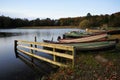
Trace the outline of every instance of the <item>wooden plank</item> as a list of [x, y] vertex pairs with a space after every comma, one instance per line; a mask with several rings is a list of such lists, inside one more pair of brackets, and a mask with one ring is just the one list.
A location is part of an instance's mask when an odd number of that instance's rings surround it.
[[34, 50], [47, 53], [48, 54], [50, 54], [62, 57], [70, 59], [73, 59], [74, 58], [73, 55], [66, 54], [62, 53], [56, 52], [45, 50], [38, 48], [40, 49], [31, 47], [20, 45], [17, 46], [20, 47], [21, 47]]
[[17, 42], [19, 41], [15, 40], [14, 42], [14, 46], [15, 56], [18, 57], [17, 48]]
[[74, 47], [74, 50], [72, 52], [73, 59], [72, 60], [72, 67], [74, 67], [75, 63], [75, 59], [76, 51]]
[[[53, 60], [56, 61], [56, 56], [57, 55], [53, 54]], [[53, 48], [53, 52], [55, 52], [55, 48]]]
[[58, 44], [46, 43], [41, 42], [37, 42], [27, 41], [19, 40], [17, 41], [23, 43], [28, 44], [32, 44], [40, 46], [49, 47], [60, 49], [64, 50], [68, 50], [73, 51], [73, 48], [75, 47], [71, 46], [64, 45]]
[[44, 58], [40, 56], [33, 54], [30, 53], [19, 49], [17, 50], [25, 54], [33, 57], [39, 59], [53, 64], [58, 66], [62, 66], [67, 67], [67, 65], [57, 62], [51, 60], [46, 58]]
[[[74, 48], [75, 47], [66, 45], [54, 44], [49, 43], [37, 42], [28, 41], [20, 40], [15, 40], [17, 41], [16, 44], [16, 48], [18, 51], [23, 53], [29, 56], [31, 56], [38, 59], [48, 62], [55, 65], [62, 66], [66, 66], [64, 67], [68, 66], [59, 62], [56, 62], [56, 58], [55, 60], [56, 56], [67, 58], [70, 59], [72, 59], [72, 65], [74, 68], [74, 63], [75, 53]], [[17, 49], [17, 47], [20, 47], [28, 49], [35, 50], [41, 52], [42, 52], [53, 55], [54, 57], [54, 61], [40, 56], [33, 54], [32, 54], [29, 52], [27, 52], [23, 50]], [[38, 48], [34, 48], [32, 45], [31, 47], [27, 45], [26, 46], [22, 44], [27, 44], [36, 45], [40, 46], [53, 48], [53, 51], [46, 50]], [[72, 53], [73, 54], [68, 54], [57, 52], [55, 52], [55, 49], [59, 49], [67, 51], [71, 51]]]
[[14, 43], [14, 49], [16, 54], [17, 52], [16, 53], [17, 48], [17, 42], [19, 41], [15, 40]]

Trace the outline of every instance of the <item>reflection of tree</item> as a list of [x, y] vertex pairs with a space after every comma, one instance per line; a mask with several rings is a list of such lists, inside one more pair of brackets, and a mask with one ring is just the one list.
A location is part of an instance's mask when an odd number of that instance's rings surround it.
[[0, 37], [6, 37], [15, 36], [22, 35], [22, 33], [17, 33], [5, 32], [0, 32]]

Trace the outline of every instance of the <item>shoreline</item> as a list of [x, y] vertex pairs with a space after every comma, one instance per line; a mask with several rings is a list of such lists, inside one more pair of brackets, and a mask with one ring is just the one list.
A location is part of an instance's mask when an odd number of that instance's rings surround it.
[[79, 29], [79, 27], [77, 26], [27, 26], [23, 27], [15, 28], [17, 29], [61, 29], [74, 28]]
[[79, 26], [25, 26], [23, 27], [10, 28], [0, 28], [1, 29], [66, 29], [71, 28], [76, 29], [80, 29]]
[[[85, 29], [87, 28], [81, 28], [78, 26], [25, 26], [23, 27], [10, 28], [0, 28], [1, 29], [70, 29], [68, 28], [75, 29]], [[119, 27], [114, 27], [116, 28], [112, 27], [108, 27], [107, 31], [108, 30], [120, 29]], [[87, 29], [92, 29], [93, 28], [89, 28]]]

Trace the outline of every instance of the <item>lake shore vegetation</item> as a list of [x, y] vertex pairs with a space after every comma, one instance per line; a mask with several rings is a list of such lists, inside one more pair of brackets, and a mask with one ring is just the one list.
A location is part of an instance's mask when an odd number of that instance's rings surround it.
[[103, 15], [91, 15], [89, 12], [86, 16], [80, 17], [71, 17], [65, 18], [55, 19], [45, 18], [47, 19], [42, 19], [38, 18], [34, 20], [29, 20], [25, 18], [24, 19], [18, 18], [12, 18], [1, 15], [0, 18], [0, 29], [4, 29], [17, 28], [21, 28], [21, 27], [23, 28], [28, 26], [29, 28], [33, 28], [33, 26], [40, 28], [46, 28], [47, 25], [47, 29], [48, 28], [52, 26], [54, 28], [59, 28], [57, 27], [61, 28], [61, 26], [65, 27], [66, 26], [72, 26], [73, 28], [77, 27], [78, 28], [89, 28], [104, 27], [108, 26], [111, 27], [119, 27], [120, 25], [120, 12], [116, 12], [118, 13], [114, 13], [110, 15], [107, 14]]
[[[84, 52], [77, 52], [77, 57], [75, 59], [75, 66], [73, 67], [66, 67], [68, 68], [63, 67], [59, 68], [57, 72], [53, 73], [52, 72], [50, 76], [46, 76], [41, 79], [46, 80], [89, 80], [87, 79], [92, 80], [119, 80], [120, 78], [120, 63], [119, 65], [120, 57], [120, 42], [115, 49], [108, 50], [104, 51]], [[115, 36], [120, 37], [120, 33], [119, 35], [114, 35], [109, 38], [113, 39], [115, 38], [117, 37]]]

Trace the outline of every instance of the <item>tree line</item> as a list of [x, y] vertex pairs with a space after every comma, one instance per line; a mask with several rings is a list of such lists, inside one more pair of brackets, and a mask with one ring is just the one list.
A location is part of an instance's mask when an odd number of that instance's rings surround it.
[[41, 27], [48, 26], [77, 26], [81, 28], [88, 28], [99, 27], [103, 26], [114, 27], [120, 27], [120, 12], [115, 13], [110, 15], [107, 14], [103, 15], [91, 15], [89, 12], [86, 16], [80, 17], [76, 17], [70, 18], [72, 17], [66, 18], [61, 18], [56, 20], [48, 18], [44, 19], [40, 19], [38, 18], [34, 20], [23, 19], [19, 18], [12, 18], [1, 15], [3, 16], [0, 16], [0, 28], [14, 28], [28, 26], [37, 26]]

